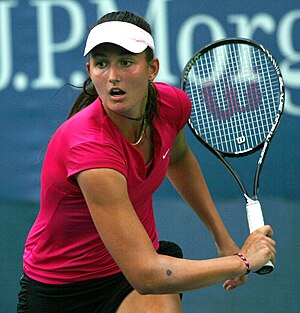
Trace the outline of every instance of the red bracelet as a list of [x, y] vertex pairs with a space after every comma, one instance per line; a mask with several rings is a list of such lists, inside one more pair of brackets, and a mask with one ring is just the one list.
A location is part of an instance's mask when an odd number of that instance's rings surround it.
[[247, 271], [245, 275], [249, 274], [250, 272], [250, 266], [249, 261], [245, 258], [243, 254], [239, 253], [235, 253], [234, 255], [236, 255], [242, 259], [247, 268]]

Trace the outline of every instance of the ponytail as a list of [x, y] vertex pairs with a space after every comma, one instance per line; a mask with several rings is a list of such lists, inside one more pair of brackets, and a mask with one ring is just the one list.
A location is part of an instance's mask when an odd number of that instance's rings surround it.
[[98, 95], [93, 84], [89, 88], [88, 86], [92, 83], [90, 78], [88, 78], [84, 81], [82, 89], [82, 91], [77, 98], [74, 103], [67, 117], [67, 119], [68, 119], [78, 112], [92, 103], [97, 99]]

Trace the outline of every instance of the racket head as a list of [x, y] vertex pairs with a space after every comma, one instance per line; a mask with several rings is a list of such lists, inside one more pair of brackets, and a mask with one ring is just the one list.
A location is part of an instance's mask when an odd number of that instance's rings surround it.
[[188, 95], [192, 103], [192, 110], [188, 124], [195, 136], [212, 151], [219, 155], [231, 157], [241, 156], [255, 152], [266, 143], [270, 141], [278, 125], [282, 115], [284, 104], [284, 85], [281, 72], [275, 59], [268, 50], [258, 43], [252, 40], [241, 38], [227, 38], [213, 42], [196, 53], [188, 62], [184, 69], [181, 82], [181, 87]]

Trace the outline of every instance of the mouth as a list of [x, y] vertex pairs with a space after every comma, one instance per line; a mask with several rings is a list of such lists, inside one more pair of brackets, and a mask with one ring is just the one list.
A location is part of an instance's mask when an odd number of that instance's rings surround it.
[[113, 96], [114, 97], [122, 96], [126, 94], [125, 93], [122, 89], [118, 88], [113, 88], [109, 91], [109, 95]]

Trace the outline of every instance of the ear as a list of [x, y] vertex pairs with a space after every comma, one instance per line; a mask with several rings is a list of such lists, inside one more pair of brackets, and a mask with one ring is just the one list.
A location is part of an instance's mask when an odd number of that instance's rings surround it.
[[86, 62], [86, 69], [89, 76], [90, 77], [91, 77], [90, 72], [90, 61]]
[[155, 81], [154, 80], [158, 74], [159, 70], [159, 62], [158, 58], [152, 58], [154, 59], [149, 62], [149, 79], [151, 79], [151, 81]]

